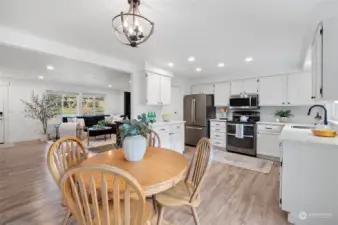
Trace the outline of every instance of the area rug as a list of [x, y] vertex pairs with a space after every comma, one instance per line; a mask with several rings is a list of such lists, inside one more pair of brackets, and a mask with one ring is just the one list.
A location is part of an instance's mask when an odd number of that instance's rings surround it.
[[214, 152], [213, 161], [214, 161], [227, 164], [238, 167], [263, 173], [268, 174], [270, 173], [273, 163], [273, 162], [268, 160], [252, 157], [234, 153], [223, 151], [218, 150], [214, 150]]
[[[269, 174], [273, 165], [273, 161], [257, 158], [239, 154], [214, 149], [213, 152], [213, 161], [230, 165], [254, 171], [259, 172], [266, 174]], [[192, 156], [195, 151], [195, 147], [190, 147], [186, 146], [184, 154], [189, 160], [193, 157]]]

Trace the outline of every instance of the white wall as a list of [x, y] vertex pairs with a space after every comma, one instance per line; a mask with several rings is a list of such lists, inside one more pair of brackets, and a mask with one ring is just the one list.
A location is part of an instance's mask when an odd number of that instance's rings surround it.
[[9, 90], [8, 121], [9, 125], [8, 138], [9, 136], [8, 142], [16, 142], [37, 139], [42, 132], [42, 126], [40, 122], [24, 117], [24, 106], [20, 99], [30, 101], [33, 90], [35, 94], [41, 94], [46, 92], [46, 90], [75, 92], [78, 93], [84, 93], [103, 94], [106, 96], [105, 101], [105, 105], [106, 113], [123, 113], [124, 108], [123, 95], [123, 91], [109, 88], [103, 89], [94, 88], [83, 86], [67, 85], [41, 81], [20, 80], [8, 79], [1, 79], [2, 82], [10, 82]]

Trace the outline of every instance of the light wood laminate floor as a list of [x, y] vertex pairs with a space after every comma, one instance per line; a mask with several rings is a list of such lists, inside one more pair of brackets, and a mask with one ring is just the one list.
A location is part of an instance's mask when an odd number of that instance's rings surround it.
[[[279, 183], [279, 169], [277, 165], [273, 166], [271, 173], [267, 175], [219, 163], [213, 163], [207, 177], [201, 192], [202, 202], [198, 209], [201, 225], [287, 225], [287, 215], [279, 209], [278, 203]], [[44, 143], [29, 143], [18, 145], [12, 148], [0, 149], [0, 225], [56, 225], [61, 224], [65, 211], [61, 206], [60, 193], [58, 188], [49, 173], [46, 163], [46, 156], [49, 145]], [[178, 208], [166, 209], [164, 218], [177, 224], [195, 225], [189, 207], [180, 207]], [[71, 220], [69, 225], [76, 225], [75, 221]]]

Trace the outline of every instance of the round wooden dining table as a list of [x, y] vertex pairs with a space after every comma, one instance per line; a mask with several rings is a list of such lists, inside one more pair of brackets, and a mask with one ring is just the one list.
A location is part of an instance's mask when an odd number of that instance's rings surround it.
[[188, 160], [181, 154], [173, 150], [157, 147], [147, 147], [147, 150], [142, 160], [135, 162], [127, 161], [124, 157], [122, 149], [112, 150], [95, 155], [82, 162], [81, 165], [103, 164], [119, 168], [127, 172], [136, 179], [143, 189], [145, 196], [151, 196], [167, 190], [177, 184], [182, 178], [188, 167]]

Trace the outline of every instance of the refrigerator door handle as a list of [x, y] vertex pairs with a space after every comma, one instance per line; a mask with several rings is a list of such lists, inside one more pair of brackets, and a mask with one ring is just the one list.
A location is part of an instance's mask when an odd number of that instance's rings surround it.
[[204, 128], [198, 127], [193, 127], [187, 126], [186, 129], [193, 129], [198, 130], [202, 130]]
[[194, 99], [192, 99], [191, 104], [191, 122], [194, 123]]
[[193, 116], [193, 122], [196, 123], [196, 99], [193, 99], [193, 113], [194, 111]]

